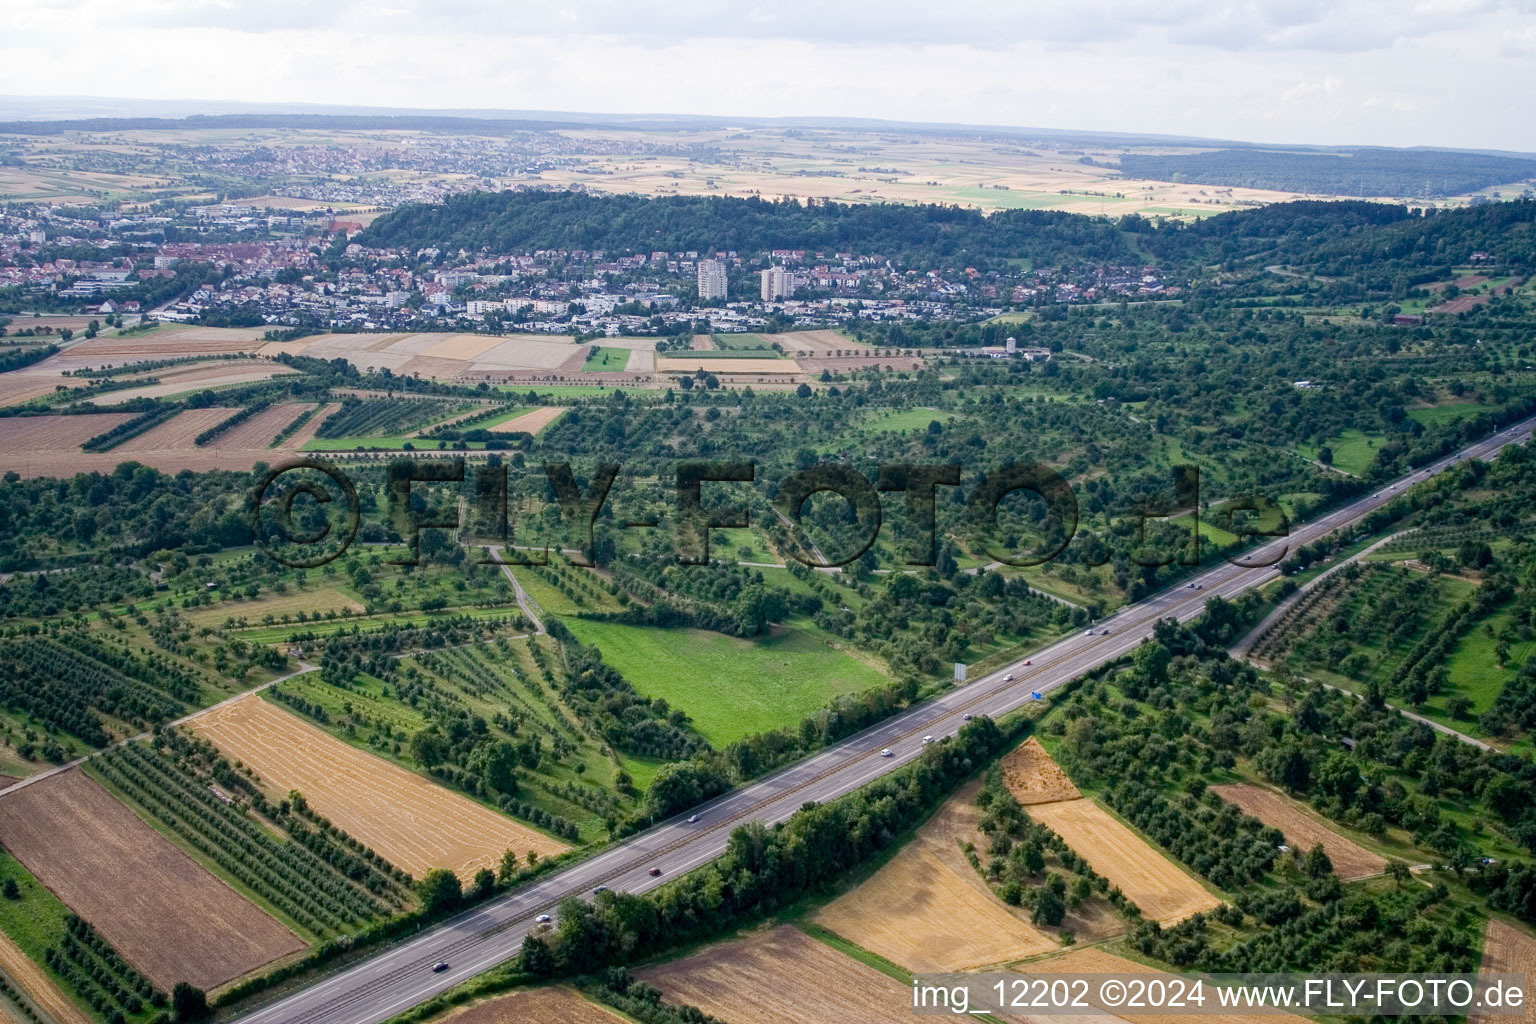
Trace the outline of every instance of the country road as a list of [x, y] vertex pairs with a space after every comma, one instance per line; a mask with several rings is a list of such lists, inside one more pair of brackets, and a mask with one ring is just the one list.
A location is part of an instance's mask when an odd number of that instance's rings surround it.
[[[1223, 562], [1175, 588], [1159, 592], [1100, 621], [1092, 632], [1073, 635], [1014, 663], [920, 705], [791, 766], [698, 808], [696, 825], [679, 816], [544, 879], [497, 898], [395, 946], [237, 1018], [243, 1024], [377, 1024], [516, 955], [537, 914], [549, 913], [567, 896], [588, 897], [597, 886], [638, 893], [653, 889], [721, 855], [733, 827], [750, 820], [784, 822], [807, 801], [828, 802], [918, 758], [926, 736], [940, 739], [953, 735], [970, 716], [1001, 716], [1098, 667], [1129, 654], [1163, 617], [1186, 621], [1200, 614], [1208, 596], [1233, 597], [1278, 578], [1282, 553], [1357, 522], [1409, 486], [1469, 457], [1488, 458], [1506, 443], [1529, 440], [1536, 416], [1293, 530], [1291, 536], [1259, 546], [1246, 557], [1247, 567]], [[1275, 567], [1255, 565], [1273, 558]], [[894, 756], [879, 756], [888, 747]]]

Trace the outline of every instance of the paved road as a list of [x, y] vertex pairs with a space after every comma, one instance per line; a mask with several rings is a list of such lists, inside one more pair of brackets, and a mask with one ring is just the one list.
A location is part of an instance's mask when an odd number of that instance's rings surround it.
[[[1161, 618], [1192, 619], [1214, 593], [1230, 598], [1279, 576], [1277, 567], [1244, 567], [1223, 563], [1194, 578], [1190, 585], [1158, 593], [1105, 619], [1094, 630], [1069, 637], [1013, 665], [971, 682], [699, 809], [698, 823], [675, 818], [585, 861], [486, 904], [240, 1018], [241, 1024], [376, 1024], [515, 956], [538, 914], [550, 913], [567, 896], [588, 896], [597, 885], [640, 894], [719, 856], [733, 827], [752, 818], [772, 824], [788, 819], [806, 801], [828, 802], [918, 757], [926, 735], [941, 738], [954, 734], [971, 715], [999, 716], [1032, 701], [1031, 691], [1044, 694], [1134, 649]], [[1413, 484], [1467, 457], [1490, 458], [1504, 443], [1529, 439], [1536, 417], [1294, 530], [1289, 538], [1270, 542], [1247, 556], [1249, 565], [1354, 523]], [[450, 965], [440, 973], [432, 969], [438, 962]], [[652, 867], [663, 871], [658, 879], [648, 875]]]

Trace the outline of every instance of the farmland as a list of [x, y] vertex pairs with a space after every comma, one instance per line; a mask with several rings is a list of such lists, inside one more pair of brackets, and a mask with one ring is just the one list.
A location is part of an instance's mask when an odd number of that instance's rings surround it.
[[323, 420], [316, 432], [316, 438], [327, 439], [407, 435], [438, 420], [460, 413], [465, 409], [464, 404], [412, 399], [382, 399], [378, 400], [349, 400]]
[[250, 417], [243, 422], [224, 431], [211, 442], [212, 447], [220, 449], [258, 449], [267, 447], [281, 430], [294, 420], [307, 406], [281, 404], [270, 407]]
[[522, 991], [492, 998], [482, 1003], [435, 1018], [434, 1024], [622, 1024], [623, 1018], [587, 1000], [571, 989], [558, 987]]
[[[752, 1020], [764, 1024], [821, 1024], [836, 1020], [860, 1021], [893, 1020], [912, 1013], [910, 987], [822, 944], [791, 927], [783, 926], [710, 949], [678, 962], [638, 972], [638, 977], [659, 988], [669, 1002], [694, 1006], [716, 1017], [740, 1019], [740, 1007], [752, 1007]], [[968, 1018], [938, 1016], [931, 1019], [957, 1022]]]
[[[1131, 975], [1157, 975], [1168, 979], [1171, 975], [1141, 963], [1114, 954], [1100, 948], [1084, 948], [1070, 951], [1058, 956], [1035, 960], [1017, 969], [1032, 975], [1061, 975], [1100, 974], [1124, 977]], [[1224, 1013], [1214, 1016], [1225, 1024], [1264, 1024], [1268, 1022], [1302, 1022], [1305, 1018], [1283, 1013], [1257, 1014]], [[1131, 1013], [1116, 1013], [1115, 1017], [1133, 1024], [1179, 1024], [1188, 1018], [1181, 1014]]]
[[690, 356], [659, 356], [656, 361], [658, 372], [674, 374], [687, 374], [707, 372], [718, 374], [785, 374], [799, 376], [802, 372], [800, 366], [791, 359], [751, 357], [734, 358], [717, 351], [694, 354]]
[[18, 986], [42, 1012], [61, 1024], [88, 1024], [89, 1019], [52, 980], [10, 939], [0, 933], [0, 970]]
[[550, 856], [568, 847], [460, 796], [456, 796], [412, 773], [341, 742], [257, 697], [249, 697], [199, 716], [190, 726], [198, 734], [213, 741], [226, 756], [241, 759], [263, 778], [275, 798], [297, 789], [313, 808], [417, 878], [431, 868], [448, 868], [467, 878], [480, 868], [495, 866], [507, 849]]
[[218, 626], [231, 619], [241, 620], [252, 624], [283, 620], [302, 612], [310, 615], [347, 610], [356, 613], [364, 612], [366, 606], [337, 589], [318, 588], [305, 591], [236, 602], [221, 602], [192, 612], [186, 617], [196, 626]]
[[[373, 919], [384, 917], [410, 902], [403, 888], [407, 876], [376, 856], [359, 861], [354, 855], [364, 849], [346, 836], [313, 830], [293, 806], [268, 805], [244, 772], [238, 774], [215, 753], [200, 749], [182, 732], [162, 734], [163, 747], [142, 743], [118, 747], [93, 764], [102, 778], [153, 821], [231, 883], [308, 936], [323, 937], [343, 933]], [[247, 799], [275, 823], [281, 821], [292, 842], [284, 842], [269, 828], [244, 812]]]
[[131, 730], [142, 729], [168, 721], [202, 700], [204, 691], [197, 674], [161, 655], [130, 652], [120, 640], [76, 631], [53, 637], [30, 637], [0, 641], [0, 655], [10, 667], [0, 683], [0, 702], [27, 715], [30, 722], [93, 747], [99, 747]]
[[600, 648], [606, 661], [620, 671], [644, 696], [661, 697], [690, 714], [697, 729], [713, 743], [722, 746], [749, 734], [797, 724], [802, 717], [824, 706], [836, 695], [856, 692], [887, 682], [883, 673], [857, 657], [835, 649], [812, 633], [792, 626], [766, 638], [745, 640], [699, 630], [676, 629], [658, 630], [572, 618], [567, 625], [582, 642]]
[[567, 410], [558, 406], [548, 406], [524, 412], [494, 424], [488, 428], [494, 433], [502, 433], [525, 432], [536, 435], [560, 417]]
[[979, 968], [1016, 960], [1058, 948], [1058, 938], [1031, 925], [1024, 912], [1011, 908], [991, 892], [966, 860], [958, 844], [984, 841], [975, 828], [982, 814], [974, 805], [976, 786], [963, 789], [905, 846], [869, 879], [817, 912], [812, 920], [840, 936], [913, 972], [944, 972]]
[[1171, 923], [1217, 906], [1219, 901], [1152, 846], [1091, 800], [1086, 798], [1032, 806], [1029, 815], [1052, 830], [1141, 909], [1146, 919]]
[[389, 369], [393, 374], [444, 380], [522, 377], [545, 378], [556, 372], [578, 374], [585, 360], [585, 347], [576, 345], [569, 336], [551, 335], [496, 336], [442, 333], [365, 334], [315, 335], [293, 341], [268, 342], [259, 349], [263, 356], [284, 354], [321, 359], [344, 359], [360, 370]]
[[602, 346], [593, 348], [581, 367], [582, 372], [608, 372], [623, 371], [629, 362], [631, 353], [625, 349]]
[[[1536, 938], [1502, 920], [1489, 919], [1483, 939], [1483, 954], [1479, 972], [1487, 974], [1522, 974], [1528, 979], [1536, 976]], [[1468, 1024], [1490, 1024], [1495, 1021], [1507, 1022], [1522, 1019], [1528, 1022], [1536, 1019], [1536, 1005], [1527, 1000], [1521, 1017], [1485, 1015], [1468, 1015]]]
[[0, 842], [75, 912], [90, 921], [123, 956], [165, 991], [182, 980], [210, 989], [304, 947], [300, 939], [208, 873], [128, 810], [85, 774], [76, 769], [5, 795], [0, 801]]
[[1386, 868], [1386, 859], [1370, 852], [1321, 824], [1273, 791], [1250, 784], [1235, 784], [1212, 787], [1216, 793], [1266, 824], [1280, 830], [1293, 850], [1306, 851], [1320, 844], [1329, 856], [1336, 874], [1347, 882], [1379, 874]]
[[1082, 795], [1035, 737], [1031, 737], [1001, 761], [1002, 777], [1009, 791], [1019, 803], [1026, 806], [1079, 799]]

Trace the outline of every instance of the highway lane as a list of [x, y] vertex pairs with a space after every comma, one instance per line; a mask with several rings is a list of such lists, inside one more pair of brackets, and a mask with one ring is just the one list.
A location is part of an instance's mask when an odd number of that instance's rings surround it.
[[751, 819], [771, 824], [786, 820], [807, 801], [825, 802], [852, 791], [920, 756], [925, 736], [941, 739], [954, 734], [970, 716], [998, 717], [1086, 673], [1133, 650], [1161, 618], [1193, 619], [1213, 593], [1229, 598], [1279, 577], [1278, 555], [1357, 522], [1411, 485], [1469, 458], [1490, 458], [1506, 443], [1529, 440], [1535, 418], [1461, 450], [1318, 519], [1294, 528], [1290, 536], [1261, 545], [1245, 557], [1247, 567], [1223, 562], [1180, 585], [1118, 611], [1094, 627], [1060, 641], [1020, 661], [953, 690], [698, 809], [696, 824], [681, 815], [577, 864], [481, 906], [239, 1018], [240, 1024], [377, 1024], [516, 955], [526, 934], [540, 927], [534, 919], [570, 896], [589, 898], [598, 885], [640, 894], [720, 856], [734, 827]]

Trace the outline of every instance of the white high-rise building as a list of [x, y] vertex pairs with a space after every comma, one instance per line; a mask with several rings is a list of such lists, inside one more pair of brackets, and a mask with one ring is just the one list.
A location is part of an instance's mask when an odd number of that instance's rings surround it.
[[793, 296], [796, 283], [794, 274], [788, 271], [783, 266], [776, 266], [761, 271], [761, 298], [765, 303]]
[[725, 264], [717, 259], [701, 259], [697, 265], [698, 294], [701, 302], [727, 298], [727, 278]]

